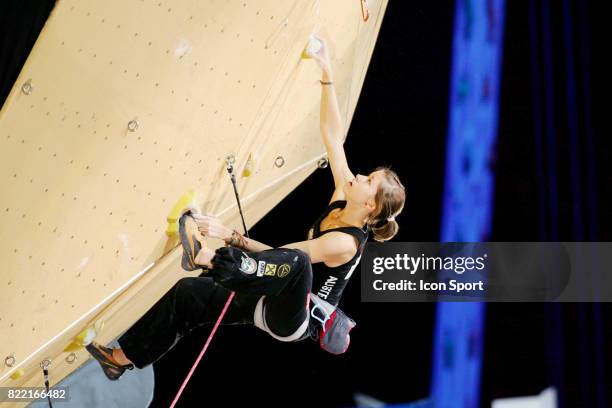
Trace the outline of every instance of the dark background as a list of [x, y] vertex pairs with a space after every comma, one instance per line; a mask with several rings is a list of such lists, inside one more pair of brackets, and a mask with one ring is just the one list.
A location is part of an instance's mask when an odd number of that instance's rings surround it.
[[[565, 1], [576, 16], [586, 12], [586, 32], [583, 19], [572, 19], [576, 34], [574, 44], [578, 85], [579, 140], [577, 147], [570, 142], [567, 120], [569, 110], [566, 71], [567, 46], [564, 42], [562, 2], [508, 0], [501, 84], [500, 119], [498, 137], [492, 241], [611, 241], [610, 203], [612, 180], [609, 134], [605, 125], [608, 103], [607, 71], [603, 65], [607, 57], [605, 7], [593, 1]], [[429, 396], [435, 304], [360, 304], [359, 284], [355, 278], [346, 291], [340, 306], [357, 321], [349, 351], [341, 356], [330, 356], [313, 343], [283, 344], [253, 328], [221, 327], [180, 401], [179, 406], [206, 404], [213, 406], [247, 404], [257, 406], [352, 406], [354, 392], [362, 392], [387, 402], [405, 402]], [[447, 124], [454, 2], [390, 1], [345, 146], [352, 172], [366, 174], [379, 165], [390, 165], [399, 175], [407, 189], [407, 205], [398, 220], [401, 229], [395, 241], [439, 241]], [[612, 325], [608, 304], [488, 304], [486, 315], [486, 333], [483, 359], [482, 406], [488, 406], [492, 398], [536, 394], [551, 384], [560, 385], [564, 406], [612, 406], [610, 371]], [[252, 237], [274, 246], [304, 239], [307, 229], [328, 203], [333, 187], [330, 170], [318, 170], [251, 230]], [[4, 1], [0, 5], [0, 102], [6, 97], [54, 2], [50, 0]], [[204, 343], [210, 329], [202, 328], [183, 340], [155, 365], [156, 381], [154, 406], [168, 406]], [[552, 91], [555, 150], [544, 159], [536, 144], [547, 89]], [[576, 196], [571, 190], [569, 157], [573, 149], [579, 149], [581, 193]], [[542, 177], [542, 166], [554, 158], [557, 194], [551, 195], [551, 181]], [[545, 7], [549, 10], [550, 42], [542, 41], [540, 12]], [[559, 212], [554, 218], [549, 215], [552, 201]], [[533, 15], [540, 23], [533, 26]]]

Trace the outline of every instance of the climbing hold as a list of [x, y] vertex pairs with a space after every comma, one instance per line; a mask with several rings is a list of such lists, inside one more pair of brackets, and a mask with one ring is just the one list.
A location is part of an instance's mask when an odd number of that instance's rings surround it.
[[178, 221], [183, 214], [188, 211], [200, 212], [195, 201], [194, 192], [190, 191], [181, 196], [176, 203], [170, 213], [167, 217], [168, 226], [166, 232], [169, 237], [176, 236], [178, 233]]
[[76, 351], [90, 344], [95, 338], [102, 331], [104, 326], [104, 322], [99, 320], [95, 322], [93, 326], [88, 327], [78, 334], [71, 342], [63, 351], [66, 352], [71, 352]]
[[22, 377], [25, 373], [26, 372], [22, 369], [17, 369], [16, 371], [11, 374], [10, 378], [14, 380], [16, 380]]
[[311, 35], [309, 39], [309, 41], [307, 45], [304, 49], [302, 53], [302, 58], [305, 59], [310, 59], [320, 51], [322, 47], [322, 43], [318, 38], [313, 35]]
[[361, 10], [363, 21], [366, 22], [368, 21], [370, 15], [369, 12], [369, 8], [367, 0], [361, 0]]
[[252, 157], [252, 154], [249, 154], [249, 156], [244, 168], [243, 173], [243, 177], [249, 177], [252, 173], [254, 169], [255, 163]]
[[88, 327], [76, 336], [68, 346], [63, 351], [66, 352], [75, 351], [83, 347], [84, 347], [92, 342], [96, 335], [95, 331], [92, 327]]

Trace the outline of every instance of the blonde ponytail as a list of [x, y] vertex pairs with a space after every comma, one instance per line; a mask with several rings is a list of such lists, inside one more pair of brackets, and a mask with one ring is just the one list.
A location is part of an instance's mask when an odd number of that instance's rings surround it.
[[375, 171], [384, 171], [385, 179], [380, 185], [375, 198], [377, 211], [368, 221], [368, 225], [373, 234], [373, 239], [379, 242], [387, 241], [393, 238], [399, 231], [399, 225], [394, 218], [403, 210], [405, 199], [405, 190], [396, 173], [387, 167], [378, 167]]

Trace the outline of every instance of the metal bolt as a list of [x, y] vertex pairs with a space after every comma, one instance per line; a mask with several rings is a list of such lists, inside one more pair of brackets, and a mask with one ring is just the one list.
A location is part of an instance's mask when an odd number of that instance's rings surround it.
[[128, 127], [127, 125], [129, 131], [133, 132], [137, 130], [139, 126], [139, 124], [136, 117], [128, 123]]
[[16, 359], [14, 355], [11, 355], [5, 358], [5, 365], [8, 367], [12, 367], [15, 365], [16, 361]]
[[327, 157], [320, 158], [317, 164], [318, 168], [323, 169], [328, 167], [329, 162]]
[[22, 91], [25, 95], [29, 95], [32, 93], [33, 89], [33, 87], [31, 83], [31, 79], [28, 79], [22, 86]]

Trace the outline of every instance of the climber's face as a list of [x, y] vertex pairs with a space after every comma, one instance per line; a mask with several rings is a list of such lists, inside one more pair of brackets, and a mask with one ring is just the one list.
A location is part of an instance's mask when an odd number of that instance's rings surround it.
[[347, 182], [344, 189], [346, 200], [366, 207], [372, 212], [376, 207], [376, 203], [375, 199], [381, 182], [383, 181], [384, 175], [384, 171], [380, 170], [372, 173], [366, 176], [365, 175], [357, 174], [355, 178]]

